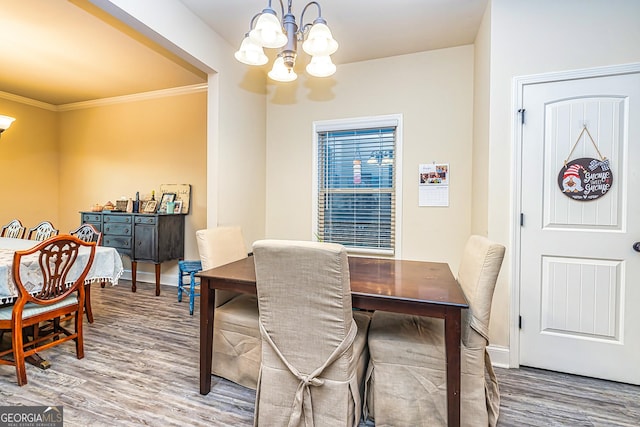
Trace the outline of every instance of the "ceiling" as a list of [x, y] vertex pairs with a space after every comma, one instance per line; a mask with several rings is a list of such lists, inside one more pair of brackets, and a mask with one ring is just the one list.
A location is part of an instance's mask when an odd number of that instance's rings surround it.
[[[0, 91], [55, 105], [59, 105], [204, 83], [207, 77], [204, 73], [120, 23], [91, 4], [89, 0], [0, 0], [0, 43], [4, 50], [0, 70]], [[346, 63], [469, 44], [473, 43], [488, 0], [370, 0], [363, 2], [336, 0], [319, 0], [322, 13], [340, 46], [332, 58], [337, 65]], [[239, 45], [252, 17], [268, 4], [268, 0], [179, 0], [234, 47]], [[291, 9], [299, 22], [303, 1], [294, 2]], [[316, 7], [312, 6], [306, 11], [305, 24], [317, 16]], [[280, 14], [280, 2], [272, 1], [273, 7]]]

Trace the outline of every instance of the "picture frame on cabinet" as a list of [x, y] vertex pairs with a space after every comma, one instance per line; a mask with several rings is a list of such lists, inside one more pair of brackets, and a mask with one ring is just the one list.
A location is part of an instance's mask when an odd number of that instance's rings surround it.
[[153, 200], [150, 200], [145, 202], [143, 213], [155, 213], [156, 211], [157, 205], [157, 201]]
[[167, 213], [167, 203], [170, 202], [174, 202], [176, 197], [176, 193], [163, 193], [160, 201], [160, 205], [158, 211], [158, 213]]
[[181, 200], [177, 200], [175, 201], [174, 214], [181, 214], [182, 212], [183, 201]]

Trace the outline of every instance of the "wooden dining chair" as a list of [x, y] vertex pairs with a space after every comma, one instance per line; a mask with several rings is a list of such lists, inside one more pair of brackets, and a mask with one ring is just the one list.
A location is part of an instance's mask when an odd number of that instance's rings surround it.
[[[0, 308], [0, 330], [11, 330], [11, 348], [0, 352], [0, 364], [15, 366], [19, 386], [27, 384], [25, 358], [51, 347], [71, 340], [75, 341], [77, 359], [82, 359], [84, 355], [82, 321], [84, 306], [84, 282], [93, 262], [95, 254], [95, 243], [88, 243], [69, 235], [62, 235], [46, 240], [29, 249], [15, 252], [12, 269], [13, 276], [18, 293], [18, 297], [13, 305]], [[31, 326], [34, 331], [32, 340], [24, 339], [23, 330]], [[79, 254], [82, 247], [89, 247], [88, 256], [83, 256], [82, 262], [78, 262]], [[74, 330], [68, 330], [61, 318], [73, 320]], [[47, 323], [46, 327], [40, 328], [39, 323]]]
[[27, 239], [30, 240], [43, 241], [59, 234], [59, 230], [55, 229], [51, 222], [47, 221], [43, 221], [34, 227], [28, 230], [28, 235]]
[[73, 230], [71, 230], [69, 234], [78, 238], [86, 242], [95, 242], [98, 247], [102, 244], [102, 233], [93, 225], [88, 223], [84, 223], [77, 228]]
[[[412, 427], [418, 425], [447, 426], [447, 420], [445, 336], [443, 319], [414, 315], [377, 311], [373, 314], [368, 337], [370, 360], [367, 376], [367, 397], [365, 415], [375, 420], [375, 424]], [[494, 290], [506, 248], [481, 236], [471, 236], [465, 246], [458, 274], [458, 280], [469, 303], [469, 309], [462, 312], [461, 365], [460, 413], [462, 426], [495, 426], [498, 418], [499, 402], [498, 385], [486, 347], [489, 342], [489, 325], [491, 306]]]
[[253, 245], [262, 347], [262, 355], [255, 407], [255, 426], [358, 426], [361, 418], [361, 389], [368, 358], [366, 339], [370, 318], [369, 313], [352, 310], [349, 267], [346, 249], [341, 245], [332, 243], [280, 240], [260, 240]]
[[20, 220], [14, 219], [2, 227], [2, 229], [0, 233], [0, 237], [23, 239], [26, 229], [27, 228], [23, 226]]
[[[102, 233], [96, 229], [94, 225], [88, 223], [84, 223], [74, 230], [71, 230], [69, 234], [76, 237], [85, 242], [95, 242], [97, 246], [100, 246], [102, 242]], [[91, 283], [85, 283], [85, 311], [87, 319], [90, 323], [94, 323], [94, 320], [91, 303]], [[105, 283], [103, 280], [100, 287], [104, 287]]]

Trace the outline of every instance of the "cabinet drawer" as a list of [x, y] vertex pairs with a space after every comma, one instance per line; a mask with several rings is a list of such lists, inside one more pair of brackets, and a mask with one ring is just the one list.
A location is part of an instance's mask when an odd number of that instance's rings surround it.
[[135, 219], [135, 223], [138, 224], [144, 224], [155, 225], [158, 219], [154, 216], [144, 217], [146, 216], [136, 216]]
[[111, 235], [132, 236], [132, 225], [128, 224], [118, 223], [105, 223], [103, 229], [104, 235]]
[[85, 223], [100, 223], [101, 219], [101, 215], [99, 214], [83, 214], [82, 218], [82, 222]]
[[117, 236], [103, 235], [103, 245], [106, 246], [115, 248], [130, 249], [132, 245], [132, 237]]
[[132, 217], [128, 215], [104, 215], [104, 222], [107, 223], [122, 223], [131, 224], [132, 220]]

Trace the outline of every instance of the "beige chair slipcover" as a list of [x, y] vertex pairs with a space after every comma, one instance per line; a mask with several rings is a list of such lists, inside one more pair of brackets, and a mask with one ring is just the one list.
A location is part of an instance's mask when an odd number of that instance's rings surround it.
[[[215, 306], [212, 373], [249, 388], [256, 389], [260, 363], [261, 342], [258, 322], [257, 296], [216, 290]], [[228, 226], [196, 231], [196, 238], [201, 259], [203, 270], [206, 270], [248, 257], [241, 228], [237, 226]]]
[[[367, 402], [364, 415], [375, 420], [375, 426], [447, 426], [445, 334], [444, 321], [440, 319], [376, 311], [372, 319], [369, 334], [370, 361], [367, 373]], [[462, 311], [461, 364], [461, 426], [495, 426], [498, 418], [499, 394], [497, 382], [486, 347], [489, 342], [488, 330], [493, 293], [505, 250], [504, 246], [493, 243], [481, 236], [471, 236], [465, 247], [458, 275], [458, 280], [470, 305], [470, 309]], [[485, 381], [485, 369], [488, 377]]]
[[368, 358], [366, 336], [370, 317], [369, 313], [352, 311], [348, 260], [344, 246], [329, 243], [271, 240], [257, 241], [253, 246], [262, 337], [262, 360], [256, 398], [254, 426], [308, 426], [358, 426], [361, 414], [361, 387]]

